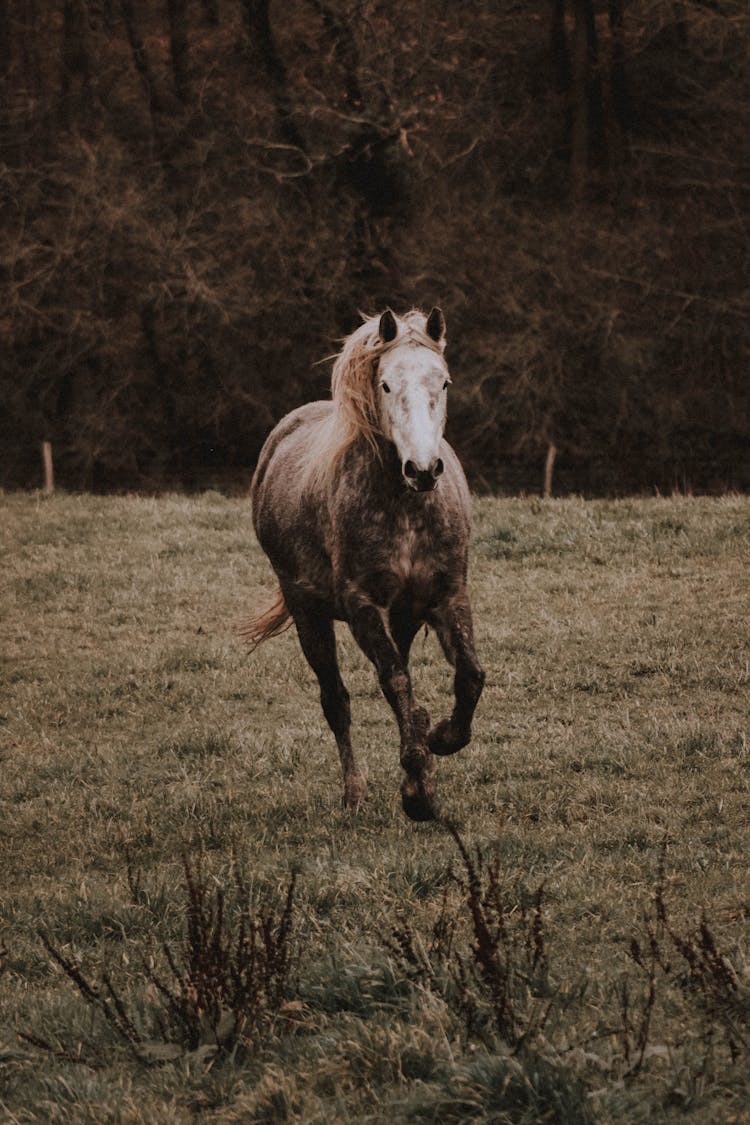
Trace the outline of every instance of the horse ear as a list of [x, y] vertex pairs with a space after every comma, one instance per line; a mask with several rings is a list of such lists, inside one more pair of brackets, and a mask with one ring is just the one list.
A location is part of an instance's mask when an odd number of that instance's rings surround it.
[[436, 342], [440, 342], [445, 335], [446, 329], [445, 319], [442, 310], [437, 306], [432, 308], [426, 323], [426, 331], [429, 337]]
[[391, 342], [397, 336], [397, 325], [395, 317], [392, 311], [388, 308], [382, 313], [379, 324], [379, 333], [381, 340], [385, 343]]

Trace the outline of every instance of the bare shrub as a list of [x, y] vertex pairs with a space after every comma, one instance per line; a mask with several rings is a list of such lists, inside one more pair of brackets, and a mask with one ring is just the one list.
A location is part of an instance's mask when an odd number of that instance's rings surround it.
[[412, 979], [423, 982], [442, 996], [462, 1023], [466, 1038], [492, 1039], [495, 1034], [516, 1053], [532, 1042], [543, 1032], [556, 1002], [556, 992], [550, 984], [542, 909], [544, 893], [542, 884], [531, 895], [517, 886], [510, 895], [502, 884], [498, 860], [486, 860], [478, 848], [472, 856], [454, 825], [445, 825], [457, 845], [463, 869], [461, 874], [451, 876], [461, 893], [463, 912], [457, 916], [445, 891], [441, 909], [426, 948], [406, 918], [395, 924], [387, 946], [402, 971]]
[[636, 1000], [626, 982], [621, 987], [621, 1023], [618, 1033], [626, 1065], [626, 1077], [634, 1076], [641, 1070], [648, 1052], [652, 1020], [658, 1003], [669, 990], [677, 990], [697, 1008], [706, 1047], [716, 1046], [727, 1051], [731, 1062], [735, 1062], [746, 1053], [750, 1043], [750, 988], [738, 960], [722, 950], [705, 912], [701, 913], [700, 922], [680, 933], [670, 918], [665, 895], [664, 863], [666, 847], [660, 857], [652, 909], [644, 913], [641, 933], [632, 935], [628, 950], [630, 959], [639, 969], [644, 987]]
[[[98, 982], [89, 978], [75, 960], [60, 950], [43, 931], [39, 936], [46, 950], [74, 985], [83, 999], [103, 1017], [117, 1038], [142, 1062], [163, 1062], [189, 1052], [205, 1058], [256, 1044], [260, 1034], [272, 1028], [295, 990], [295, 973], [298, 956], [293, 913], [296, 876], [292, 874], [283, 904], [275, 906], [266, 899], [254, 905], [249, 888], [236, 869], [233, 893], [229, 899], [220, 888], [210, 890], [199, 859], [194, 866], [185, 856], [184, 936], [179, 946], [164, 942], [162, 968], [154, 956], [142, 961], [142, 986], [155, 1000], [134, 1002], [132, 982], [127, 991], [105, 971]], [[40, 1036], [20, 1031], [21, 1039], [69, 1061], [91, 1061], [90, 1054], [80, 1057]], [[134, 903], [141, 898], [140, 879], [128, 865], [128, 880]]]

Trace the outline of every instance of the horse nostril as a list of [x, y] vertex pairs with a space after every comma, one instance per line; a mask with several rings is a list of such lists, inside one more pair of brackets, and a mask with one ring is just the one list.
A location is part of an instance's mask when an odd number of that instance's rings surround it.
[[444, 464], [442, 459], [438, 458], [435, 462], [432, 469], [433, 476], [436, 478], [440, 477], [444, 471]]
[[408, 478], [413, 480], [417, 477], [418, 473], [417, 467], [412, 460], [407, 460], [404, 465], [403, 469], [404, 475]]

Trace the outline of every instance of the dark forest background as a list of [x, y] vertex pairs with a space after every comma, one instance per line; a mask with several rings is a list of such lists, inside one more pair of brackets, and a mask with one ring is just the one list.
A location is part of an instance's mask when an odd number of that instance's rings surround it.
[[449, 431], [476, 488], [538, 491], [556, 450], [554, 488], [593, 494], [648, 490], [720, 491], [750, 487], [750, 11], [746, 0], [466, 0], [287, 0], [0, 0], [0, 485], [14, 487], [41, 483], [40, 442], [52, 442], [58, 484], [95, 490], [246, 486], [265, 433], [283, 413], [306, 399], [328, 395], [329, 366], [317, 365], [359, 321], [356, 312], [441, 304], [448, 320], [452, 388]]

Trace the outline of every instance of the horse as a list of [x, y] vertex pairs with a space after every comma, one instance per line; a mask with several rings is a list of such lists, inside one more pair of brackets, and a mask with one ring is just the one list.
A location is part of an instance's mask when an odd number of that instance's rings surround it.
[[[415, 308], [400, 318], [387, 308], [380, 316], [369, 317], [346, 339], [333, 365], [330, 401], [313, 401], [288, 413], [270, 433], [261, 451], [251, 486], [253, 523], [258, 540], [279, 580], [277, 601], [241, 629], [252, 648], [294, 623], [302, 650], [319, 681], [322, 710], [336, 740], [343, 772], [343, 806], [358, 811], [366, 797], [366, 782], [355, 761], [350, 738], [350, 699], [337, 663], [334, 621], [345, 621], [359, 646], [375, 666], [382, 691], [397, 719], [400, 736], [401, 794], [404, 813], [413, 820], [425, 821], [438, 816], [433, 756], [453, 755], [469, 743], [474, 712], [486, 678], [476, 654], [466, 578], [470, 526], [470, 494], [459, 459], [444, 437], [450, 376], [444, 355], [446, 341], [444, 313], [436, 307], [427, 315]], [[431, 726], [429, 715], [414, 699], [408, 664], [411, 643], [422, 626], [432, 627], [454, 672], [454, 705], [450, 716]]]

